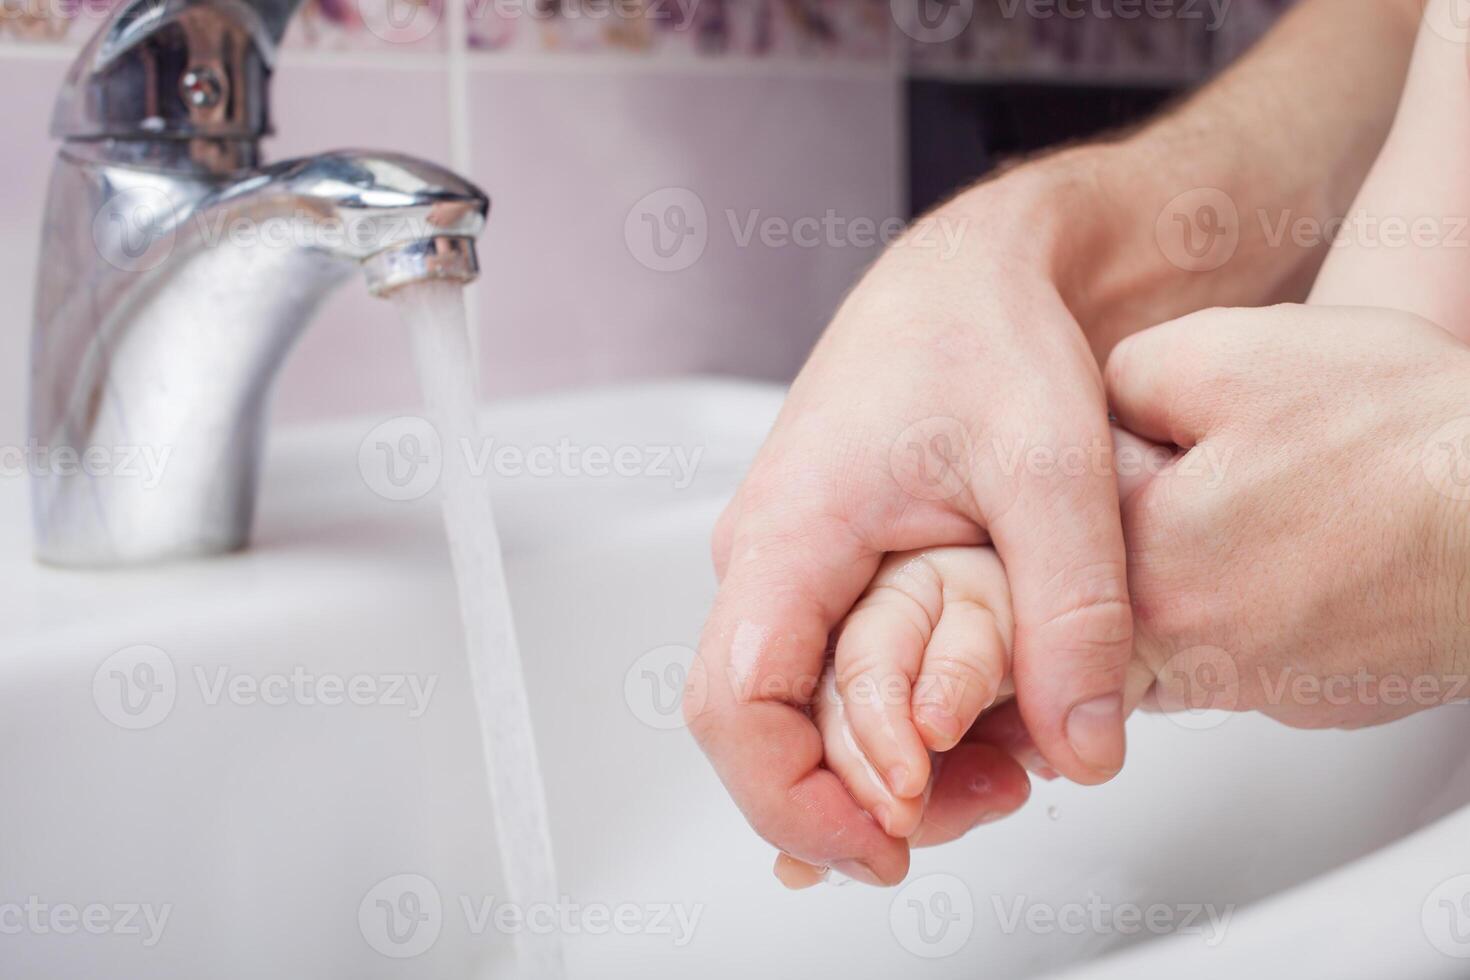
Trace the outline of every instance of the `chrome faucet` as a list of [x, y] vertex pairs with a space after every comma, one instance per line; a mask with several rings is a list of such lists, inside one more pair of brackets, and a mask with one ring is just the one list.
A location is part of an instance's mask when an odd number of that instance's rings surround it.
[[77, 57], [60, 92], [51, 131], [63, 141], [53, 169], [45, 213], [32, 342], [30, 408], [32, 496], [37, 556], [63, 565], [116, 565], [231, 551], [248, 543], [269, 392], [283, 358], [325, 295], [360, 268], [376, 296], [427, 278], [471, 281], [478, 271], [474, 241], [487, 219], [489, 199], [471, 183], [433, 164], [398, 154], [343, 151], [261, 166], [259, 141], [270, 132], [268, 90], [276, 49], [298, 0], [135, 0], [120, 8]]

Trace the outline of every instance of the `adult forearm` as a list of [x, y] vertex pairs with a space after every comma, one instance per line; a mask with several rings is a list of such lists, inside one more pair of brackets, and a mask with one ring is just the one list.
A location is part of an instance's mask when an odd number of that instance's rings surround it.
[[[1281, 232], [1300, 220], [1322, 228], [1347, 210], [1389, 131], [1412, 50], [1419, 9], [1415, 0], [1310, 0], [1294, 10], [1252, 53], [1175, 111], [1124, 142], [1100, 178], [1101, 191], [1124, 206], [1115, 217], [1119, 236], [1108, 271], [1079, 296], [1083, 321], [1102, 351], [1138, 328], [1198, 309], [1221, 305], [1255, 305], [1304, 297], [1326, 252], [1326, 242]], [[1218, 241], [1214, 252], [1201, 252], [1211, 235]]]
[[1027, 251], [1041, 243], [1058, 285], [1101, 360], [1117, 341], [1135, 330], [1201, 308], [1220, 305], [1252, 305], [1304, 297], [1327, 246], [1289, 231], [1293, 223], [1304, 219], [1324, 227], [1347, 210], [1386, 136], [1403, 83], [1419, 16], [1419, 0], [1305, 0], [1240, 62], [1175, 109], [1137, 132], [1058, 153], [1016, 168], [958, 198], [948, 208], [1011, 216], [1009, 231], [998, 232], [999, 240], [1024, 237]]

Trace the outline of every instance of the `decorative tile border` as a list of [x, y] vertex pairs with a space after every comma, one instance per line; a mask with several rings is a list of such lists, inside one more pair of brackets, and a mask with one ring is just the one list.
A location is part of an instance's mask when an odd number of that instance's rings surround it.
[[304, 0], [290, 23], [283, 46], [290, 49], [333, 52], [437, 53], [449, 49], [446, 4], [456, 0]]
[[[1066, 81], [1071, 79], [1187, 83], [1201, 79], [1233, 60], [1261, 35], [1293, 0], [952, 0], [948, 17], [921, 21], [899, 14], [898, 22], [906, 35], [909, 64], [917, 74]], [[931, 0], [895, 0], [895, 13], [904, 3], [911, 12]]]
[[[343, 50], [434, 51], [445, 50], [444, 0], [304, 0], [290, 25], [284, 45], [291, 48], [333, 51]], [[0, 0], [0, 41], [11, 43], [67, 44], [79, 48], [124, 0]]]
[[895, 39], [888, 0], [539, 0], [466, 0], [470, 45], [477, 50], [620, 53], [643, 56], [670, 53], [705, 57], [763, 59], [775, 57], [829, 59], [876, 62], [890, 58]]
[[953, 40], [911, 42], [911, 64], [921, 70], [970, 71], [988, 76], [1064, 78], [1070, 75], [1091, 77], [1126, 74], [1146, 78], [1190, 78], [1204, 75], [1211, 62], [1210, 36], [1201, 23], [1181, 20], [1105, 20], [1092, 17], [1071, 20], [1058, 16], [1008, 15], [1005, 9], [1016, 6], [1005, 0], [989, 0], [977, 5], [972, 23]]
[[[447, 3], [464, 4], [467, 42], [471, 50], [559, 54], [587, 53], [644, 56], [663, 54], [758, 60], [780, 57], [881, 63], [894, 51], [894, 32], [889, 0], [304, 0], [284, 42], [288, 48], [329, 51], [430, 52], [448, 50]], [[0, 3], [0, 39], [14, 42], [83, 43], [121, 0], [5, 0]]]
[[[594, 55], [638, 63], [668, 61], [679, 66], [708, 62], [760, 65], [768, 62], [907, 66], [916, 74], [982, 78], [1055, 80], [1111, 78], [1186, 82], [1204, 77], [1237, 56], [1256, 39], [1293, 0], [305, 0], [287, 35], [285, 47], [297, 50], [395, 56], [404, 53], [437, 56], [450, 51], [450, 14], [463, 12], [465, 45], [479, 57], [491, 59], [504, 51], [531, 58]], [[80, 45], [120, 0], [0, 0], [0, 43]]]
[[0, 39], [11, 42], [50, 44], [70, 42], [80, 45], [106, 20], [117, 0], [4, 0], [0, 5]]

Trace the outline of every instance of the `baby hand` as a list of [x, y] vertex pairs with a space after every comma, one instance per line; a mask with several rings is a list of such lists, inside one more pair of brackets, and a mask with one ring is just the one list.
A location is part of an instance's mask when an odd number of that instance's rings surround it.
[[[834, 659], [813, 712], [823, 739], [826, 764], [891, 837], [911, 838], [920, 830], [933, 781], [930, 754], [952, 751], [984, 710], [1012, 693], [1010, 653], [1014, 628], [1006, 573], [994, 550], [987, 547], [951, 547], [888, 555], [865, 593], [839, 629]], [[1024, 801], [1026, 779], [1018, 770], [1015, 782]]]
[[[1031, 759], [1035, 772], [1048, 771], [1016, 711], [998, 711], [976, 728], [980, 714], [1014, 694], [1010, 673], [1014, 629], [1008, 580], [997, 553], [987, 546], [937, 548], [889, 555], [838, 631], [833, 663], [827, 669], [812, 712], [823, 741], [825, 766], [840, 777], [851, 796], [891, 835], [917, 846], [937, 845], [961, 836], [984, 819], [1015, 812], [1029, 796], [1030, 781], [1015, 755]], [[1135, 464], [1119, 474], [1119, 495], [1125, 498], [1148, 482], [1150, 469], [1138, 461], [1166, 462], [1172, 453], [1114, 429], [1115, 453], [1127, 452]], [[791, 888], [819, 882], [825, 871], [783, 854], [777, 860], [776, 875]], [[1131, 709], [1143, 689], [1132, 683], [1126, 706]]]

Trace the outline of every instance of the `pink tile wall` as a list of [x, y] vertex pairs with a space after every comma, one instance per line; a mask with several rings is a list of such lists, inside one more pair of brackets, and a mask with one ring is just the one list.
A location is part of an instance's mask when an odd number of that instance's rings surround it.
[[[411, 153], [440, 162], [449, 160], [448, 72], [441, 68], [350, 66], [311, 64], [286, 60], [273, 80], [276, 135], [266, 146], [272, 160], [336, 149], [365, 147]], [[371, 411], [380, 407], [412, 404], [417, 398], [408, 343], [388, 304], [351, 284], [334, 295], [305, 333], [284, 368], [276, 391], [275, 408], [279, 416], [287, 419]]]
[[[659, 72], [472, 69], [468, 75], [468, 175], [493, 197], [492, 219], [481, 244], [482, 279], [472, 288], [482, 341], [482, 374], [487, 397], [696, 371], [790, 378], [843, 293], [877, 251], [838, 240], [813, 247], [740, 246], [726, 211], [743, 224], [753, 212], [788, 220], [829, 212], [879, 221], [899, 216], [898, 85], [893, 78], [672, 74]], [[278, 76], [278, 129], [273, 156], [362, 143], [451, 160], [445, 71], [287, 66]], [[350, 288], [334, 298], [286, 366], [276, 405], [283, 417], [315, 416], [410, 404], [416, 399], [405, 340], [387, 305]], [[658, 272], [641, 264], [625, 233], [630, 213], [640, 198], [666, 187], [689, 188], [705, 203], [709, 243], [698, 261], [677, 272]]]
[[24, 441], [31, 303], [42, 210], [53, 150], [45, 136], [50, 116], [52, 96], [60, 84], [67, 64], [62, 60], [27, 57], [0, 57], [0, 92], [7, 93], [0, 100], [0, 133], [7, 134], [0, 156], [0, 288], [0, 372], [0, 445], [19, 445]]
[[[361, 52], [352, 56], [287, 51], [273, 85], [277, 136], [266, 145], [271, 159], [354, 145], [399, 150], [451, 163], [455, 144], [468, 148], [468, 173], [496, 202], [483, 245], [484, 278], [475, 286], [487, 395], [494, 397], [556, 387], [700, 371], [787, 378], [793, 373], [843, 293], [877, 251], [839, 241], [812, 247], [740, 246], [730, 230], [729, 210], [743, 223], [754, 212], [788, 221], [829, 212], [877, 221], [899, 215], [899, 84], [897, 74], [868, 66], [853, 70], [708, 70], [552, 59], [501, 64], [494, 54], [453, 71], [440, 59]], [[0, 438], [8, 444], [22, 440], [32, 277], [45, 179], [55, 147], [46, 134], [50, 108], [69, 57], [65, 49], [0, 47], [0, 130], [9, 134], [0, 192], [0, 288], [16, 299], [0, 337], [13, 382], [0, 388]], [[389, 306], [350, 286], [332, 299], [289, 359], [276, 390], [275, 411], [284, 420], [411, 406], [417, 399], [405, 339]], [[690, 189], [706, 207], [708, 243], [700, 260], [674, 273], [643, 266], [624, 233], [636, 202], [668, 186]], [[449, 94], [457, 83], [468, 97], [457, 141]]]
[[[877, 251], [836, 239], [813, 247], [742, 245], [727, 212], [742, 229], [753, 216], [791, 222], [828, 213], [879, 220], [899, 215], [898, 86], [892, 79], [633, 74], [614, 77], [483, 73], [471, 76], [472, 173], [496, 202], [483, 250], [485, 274], [479, 293], [487, 385], [497, 391], [690, 371], [719, 371], [786, 379], [794, 371], [842, 295]], [[704, 210], [704, 254], [671, 272], [648, 267], [637, 204], [652, 195], [654, 204], [691, 195]]]
[[[967, 30], [943, 45], [915, 41], [898, 30], [888, 0], [645, 0], [642, 19], [606, 21], [541, 16], [552, 7], [576, 10], [572, 0], [384, 0], [308, 0], [291, 28], [274, 89], [278, 135], [267, 148], [274, 158], [351, 145], [400, 150], [463, 166], [495, 199], [494, 213], [483, 242], [484, 276], [474, 289], [489, 395], [697, 370], [789, 378], [844, 292], [878, 250], [853, 230], [855, 221], [879, 224], [900, 214], [902, 61], [970, 73], [1098, 69], [1102, 54], [1133, 67], [1150, 64], [1150, 51], [1186, 57], [1190, 45], [1164, 43], [1180, 25], [1128, 30], [1093, 44], [1089, 26], [994, 19], [996, 0], [978, 0]], [[59, 0], [34, 8], [67, 12], [59, 18], [30, 16], [28, 4], [6, 5], [0, 17], [0, 131], [7, 134], [0, 185], [0, 288], [13, 298], [0, 340], [13, 383], [0, 388], [0, 438], [21, 438], [31, 281], [44, 180], [54, 148], [45, 134], [51, 104], [70, 52], [87, 39], [114, 0]], [[287, 419], [409, 405], [416, 399], [404, 339], [386, 306], [350, 288], [333, 300], [288, 363], [278, 389], [277, 412]], [[1248, 44], [1289, 0], [1236, 0], [1205, 64], [1162, 62], [1169, 69], [1204, 70]], [[669, 270], [650, 258], [649, 224], [681, 217], [696, 225], [703, 252]], [[748, 223], [771, 219], [788, 226], [830, 216], [846, 229], [809, 246], [738, 240]]]

